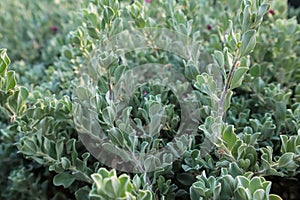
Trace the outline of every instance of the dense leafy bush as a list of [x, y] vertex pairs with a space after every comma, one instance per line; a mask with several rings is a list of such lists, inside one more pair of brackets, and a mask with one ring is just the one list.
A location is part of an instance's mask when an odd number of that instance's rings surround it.
[[300, 134], [300, 27], [295, 17], [287, 18], [293, 11], [288, 11], [287, 1], [237, 0], [211, 1], [164, 0], [142, 1], [92, 0], [94, 1], [80, 1], [76, 6], [68, 1], [5, 1], [5, 8], [0, 11], [1, 28], [0, 33], [0, 48], [8, 48], [8, 54], [14, 62], [10, 71], [10, 60], [5, 49], [0, 49], [0, 197], [10, 199], [211, 199], [295, 199], [299, 196]]

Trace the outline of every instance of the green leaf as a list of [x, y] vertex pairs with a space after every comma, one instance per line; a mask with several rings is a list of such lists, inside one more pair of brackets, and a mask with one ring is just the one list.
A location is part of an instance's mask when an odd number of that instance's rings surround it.
[[72, 56], [72, 51], [68, 50], [70, 49], [65, 48], [64, 47], [63, 52], [64, 57], [70, 60], [72, 59], [73, 55]]
[[99, 19], [98, 21], [99, 17], [97, 14], [93, 13], [89, 13], [88, 15], [88, 19], [91, 21], [93, 26], [96, 27], [99, 25]]
[[286, 103], [284, 102], [276, 102], [275, 105], [275, 119], [280, 122], [281, 121], [285, 121], [286, 115]]
[[64, 186], [64, 188], [67, 188], [71, 186], [71, 185], [75, 180], [74, 176], [70, 175], [72, 174], [64, 173], [60, 173], [55, 176], [53, 180], [53, 184], [56, 186]]
[[265, 4], [267, 3], [263, 4], [259, 7], [259, 8], [257, 12], [257, 15], [255, 21], [260, 24], [263, 19], [264, 16], [268, 11], [270, 7], [270, 4]]
[[23, 138], [23, 140], [21, 144], [20, 152], [21, 152], [26, 155], [35, 155], [37, 151], [38, 148], [35, 142], [36, 141], [34, 141], [31, 139], [27, 138]]
[[145, 190], [139, 190], [139, 192], [137, 198], [139, 200], [150, 200], [154, 199], [153, 194], [152, 195], [151, 191]]
[[124, 147], [125, 143], [124, 135], [123, 134], [118, 128], [114, 127], [109, 130], [110, 135], [109, 133], [109, 138], [111, 139], [113, 143], [118, 145], [122, 147]]
[[222, 52], [220, 51], [214, 51], [214, 56], [215, 60], [220, 68], [222, 69], [224, 66], [224, 56]]
[[82, 187], [75, 192], [75, 195], [76, 199], [81, 200], [87, 200], [89, 199], [88, 194], [89, 196], [90, 188], [87, 186], [83, 186], [85, 187]]
[[103, 110], [102, 116], [105, 123], [111, 126], [114, 124], [115, 116], [116, 116], [114, 108], [111, 106], [107, 107]]
[[249, 186], [249, 181], [250, 183], [249, 179], [244, 176], [237, 176], [238, 184], [243, 187], [246, 188], [250, 187]]
[[266, 194], [264, 190], [263, 189], [259, 189], [255, 191], [253, 195], [253, 199], [258, 200], [265, 200], [266, 198]]
[[29, 93], [28, 89], [22, 86], [20, 88], [20, 96], [22, 100], [26, 100], [28, 98], [29, 94]]
[[262, 188], [262, 183], [259, 177], [255, 177], [250, 181], [249, 188], [252, 193], [253, 193], [257, 190], [261, 188]]
[[15, 87], [16, 85], [15, 72], [13, 71], [8, 71], [6, 79], [6, 84], [5, 82], [6, 86], [6, 92], [7, 92]]
[[251, 199], [251, 194], [248, 193], [250, 193], [248, 189], [243, 187], [239, 187], [237, 188], [237, 192], [239, 196], [239, 198], [237, 199], [243, 200], [247, 200]]
[[130, 177], [128, 175], [124, 174], [123, 174], [119, 177], [119, 181], [120, 185], [119, 191], [118, 191], [120, 196], [125, 196], [127, 192], [132, 192], [132, 191], [134, 188], [133, 184], [130, 181]]
[[96, 39], [100, 39], [99, 34], [100, 34], [98, 30], [96, 28], [89, 26], [87, 27], [88, 33], [92, 38]]
[[206, 73], [202, 73], [196, 77], [197, 80], [195, 84], [195, 87], [202, 92], [208, 95], [214, 95], [216, 93], [217, 89], [217, 85], [212, 76], [211, 76]]
[[228, 69], [229, 68], [233, 65], [233, 55], [229, 52], [228, 48], [225, 48], [224, 51], [224, 59], [225, 65]]
[[292, 170], [290, 171], [296, 170], [296, 169], [298, 166], [294, 160], [294, 158], [295, 154], [291, 152], [289, 152], [284, 154], [279, 158], [278, 163], [278, 167], [281, 168], [286, 168], [288, 170]]
[[116, 176], [112, 176], [112, 177], [104, 179], [103, 182], [103, 189], [107, 195], [111, 197], [111, 198], [115, 198], [119, 196], [118, 194], [119, 186], [120, 186], [119, 183], [118, 178]]
[[71, 163], [68, 158], [64, 157], [62, 157], [61, 160], [61, 164], [64, 170], [65, 169], [69, 169], [71, 165]]
[[239, 67], [235, 70], [230, 86], [231, 90], [232, 89], [239, 87], [242, 83], [244, 76], [248, 70], [248, 68], [246, 67]]
[[270, 194], [269, 196], [269, 200], [281, 200], [283, 199], [279, 196], [275, 194]]
[[254, 48], [256, 44], [256, 31], [254, 30], [250, 30], [245, 33], [244, 33], [242, 37], [242, 41], [241, 41], [242, 43], [240, 49], [240, 55], [243, 56], [247, 55], [248, 54], [252, 51], [253, 51]]
[[250, 10], [250, 6], [248, 5], [246, 5], [242, 13], [243, 17], [242, 26], [242, 32], [244, 33], [248, 30], [251, 25], [251, 19]]
[[235, 144], [237, 140], [237, 137], [234, 132], [234, 128], [231, 124], [230, 126], [227, 126], [223, 133], [223, 138], [226, 143], [226, 147], [227, 146], [229, 150], [231, 150]]
[[124, 65], [120, 65], [118, 66], [117, 66], [114, 72], [115, 80], [117, 81], [121, 78], [125, 71], [127, 67]]
[[76, 94], [80, 100], [89, 100], [92, 96], [91, 92], [86, 88], [84, 87], [79, 86], [81, 87], [77, 87], [75, 91], [76, 93]]
[[64, 148], [64, 141], [63, 143], [64, 139], [63, 138], [59, 140], [58, 140], [55, 145], [56, 155], [58, 160], [59, 160], [63, 152]]
[[137, 173], [133, 178], [132, 183], [133, 181], [133, 185], [137, 188], [140, 188], [142, 183], [141, 179]]
[[101, 174], [100, 175], [98, 170], [98, 173], [94, 174], [91, 175], [91, 176], [93, 180], [97, 190], [101, 190], [102, 186], [103, 178]]
[[6, 49], [0, 49], [0, 75], [3, 76], [6, 72], [8, 66], [11, 62], [9, 58], [6, 53]]
[[259, 77], [261, 73], [261, 66], [257, 64], [256, 64], [252, 66], [249, 71], [250, 75], [256, 78], [257, 77]]
[[153, 171], [157, 169], [159, 165], [160, 166], [161, 166], [161, 162], [160, 161], [157, 157], [153, 156], [149, 156], [145, 159], [144, 164], [145, 170], [149, 171]]
[[118, 18], [117, 18], [113, 20], [111, 29], [110, 30], [109, 35], [110, 37], [113, 36], [118, 33], [122, 31], [123, 29], [123, 23], [122, 19]]
[[106, 7], [103, 14], [103, 18], [106, 24], [110, 24], [112, 20], [115, 15], [115, 14], [112, 8], [110, 7]]
[[199, 72], [198, 69], [193, 65], [189, 64], [185, 66], [185, 70], [184, 73], [187, 79], [190, 80], [195, 80], [197, 76], [198, 74], [199, 76]]
[[235, 178], [236, 177], [243, 174], [242, 170], [238, 167], [237, 163], [233, 162], [234, 163], [230, 163], [228, 171], [231, 176]]
[[229, 109], [231, 101], [231, 98], [233, 93], [234, 92], [230, 91], [226, 94], [224, 101], [223, 108], [223, 112], [225, 112]]
[[81, 45], [81, 38], [77, 36], [74, 36], [72, 39], [72, 43], [79, 45]]

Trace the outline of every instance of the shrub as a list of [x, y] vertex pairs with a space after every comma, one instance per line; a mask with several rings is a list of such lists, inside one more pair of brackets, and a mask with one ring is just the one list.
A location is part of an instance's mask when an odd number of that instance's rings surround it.
[[[171, 0], [137, 1], [94, 0], [90, 2], [83, 2], [77, 16], [67, 13], [57, 12], [66, 19], [70, 19], [66, 26], [73, 23], [77, 26], [67, 34], [69, 28], [58, 27], [64, 32], [57, 39], [62, 42], [51, 47], [56, 53], [41, 58], [33, 53], [31, 58], [16, 51], [12, 54], [14, 59], [25, 59], [24, 65], [29, 68], [39, 63], [47, 68], [41, 81], [36, 80], [34, 67], [22, 78], [23, 71], [8, 71], [10, 60], [3, 48], [0, 52], [0, 129], [0, 165], [1, 197], [15, 199], [210, 199], [297, 199], [298, 192], [292, 179], [298, 181], [300, 134], [299, 40], [300, 28], [295, 18], [287, 18], [287, 2], [279, 0], [270, 2], [258, 0], [234, 1], [175, 1]], [[46, 44], [55, 30], [52, 26], [52, 33], [42, 31], [45, 35], [36, 33], [31, 35], [41, 39], [41, 43]], [[274, 190], [281, 182], [287, 183], [284, 192]], [[9, 31], [24, 27], [13, 26], [1, 33], [10, 36]], [[20, 48], [27, 53], [32, 49], [23, 42]], [[36, 6], [45, 4], [28, 2], [20, 5]], [[69, 8], [67, 2], [60, 4], [62, 9]], [[52, 52], [41, 48], [42, 55]], [[19, 34], [17, 42], [25, 40]], [[48, 7], [40, 7], [43, 12]], [[37, 11], [36, 16], [43, 16]], [[35, 25], [28, 22], [30, 27]]]

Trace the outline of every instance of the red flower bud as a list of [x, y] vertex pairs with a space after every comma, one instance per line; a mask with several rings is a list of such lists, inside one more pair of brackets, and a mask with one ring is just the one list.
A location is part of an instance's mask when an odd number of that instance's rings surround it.
[[212, 30], [212, 26], [208, 24], [206, 27], [207, 30]]
[[59, 28], [55, 26], [51, 26], [50, 29], [52, 32], [52, 33], [56, 34], [54, 33], [57, 33], [58, 29]]
[[269, 14], [274, 15], [275, 15], [275, 11], [273, 9], [269, 9], [268, 13], [269, 11]]

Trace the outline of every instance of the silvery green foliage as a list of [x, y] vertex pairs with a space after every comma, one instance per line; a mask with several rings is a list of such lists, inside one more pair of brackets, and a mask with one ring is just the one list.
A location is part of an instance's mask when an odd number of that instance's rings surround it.
[[[73, 31], [65, 35], [54, 51], [61, 50], [61, 55], [57, 61], [49, 60], [54, 65], [47, 68], [42, 84], [35, 84], [31, 72], [41, 70], [44, 65], [32, 67], [27, 64], [18, 63], [19, 68], [15, 71], [8, 71], [10, 61], [4, 49], [0, 51], [0, 169], [1, 197], [13, 199], [76, 199], [181, 199], [282, 199], [270, 191], [277, 182], [289, 178], [296, 178], [299, 173], [300, 121], [300, 89], [299, 85], [300, 71], [299, 40], [300, 28], [295, 19], [286, 19], [287, 5], [285, 1], [278, 0], [270, 2], [258, 0], [190, 1], [157, 0], [146, 4], [143, 0], [133, 2], [108, 0], [96, 0], [83, 3], [81, 8], [71, 20], [76, 26]], [[129, 100], [129, 106], [120, 114], [111, 100], [109, 94], [113, 84], [119, 81], [122, 75], [138, 66], [150, 62], [171, 66], [183, 74], [193, 87], [194, 93], [192, 100], [197, 103], [200, 125], [188, 146], [183, 149], [183, 155], [172, 164], [167, 158], [163, 163], [154, 163], [146, 159], [143, 166], [156, 167], [156, 171], [133, 174], [109, 170], [91, 155], [78, 137], [73, 119], [84, 120], [75, 102], [73, 91], [77, 92], [77, 96], [83, 102], [89, 100], [98, 110], [97, 114], [99, 122], [109, 138], [113, 143], [132, 152], [149, 151], [159, 148], [173, 138], [182, 120], [178, 100], [170, 89], [155, 82], [141, 87], [135, 91]], [[90, 87], [81, 87], [76, 89], [82, 70], [97, 48], [105, 46], [111, 37], [125, 30], [157, 26], [167, 28], [186, 35], [205, 52], [199, 60], [187, 60], [159, 49], [139, 50], [126, 53], [109, 51], [103, 48], [96, 52], [102, 64], [111, 59], [110, 67], [101, 68], [101, 73], [90, 72], [99, 80], [96, 98], [90, 98]], [[128, 121], [129, 116], [134, 120], [142, 132], [151, 132], [142, 126], [157, 120], [163, 120], [165, 125], [162, 129], [161, 137], [153, 136], [149, 139], [141, 139], [137, 140], [128, 133], [133, 130]], [[53, 43], [50, 49], [43, 51], [41, 55], [51, 54]], [[213, 148], [204, 148], [203, 142], [209, 142]], [[177, 84], [177, 90], [183, 90], [185, 84]], [[152, 123], [151, 130], [157, 130], [157, 123]], [[25, 58], [31, 60], [37, 58], [35, 54]], [[25, 73], [21, 70], [25, 64], [29, 69]], [[275, 177], [276, 182], [271, 183], [269, 177]], [[214, 145], [208, 138], [212, 138], [217, 141]], [[20, 86], [19, 80], [29, 88]], [[268, 12], [270, 8], [274, 10], [275, 14]], [[114, 122], [115, 116], [119, 117], [119, 121]], [[162, 116], [157, 110], [165, 111]], [[15, 51], [22, 57], [24, 53]]]
[[90, 197], [94, 199], [128, 199], [133, 200], [137, 199], [146, 200], [150, 200], [154, 199], [153, 194], [148, 190], [140, 190], [141, 184], [141, 179], [137, 176], [134, 177], [132, 181], [128, 175], [124, 174], [118, 177], [115, 170], [108, 171], [104, 168], [100, 168], [97, 173], [92, 174], [92, 178], [94, 182], [93, 186], [90, 192]]
[[202, 199], [246, 199], [257, 199], [263, 200], [268, 199], [272, 200], [281, 199], [278, 195], [269, 194], [271, 187], [271, 182], [266, 180], [262, 177], [253, 177], [253, 174], [251, 172], [244, 174], [238, 170], [234, 163], [227, 169], [221, 169], [221, 173], [220, 177], [216, 178], [214, 176], [206, 177], [205, 172], [198, 176], [199, 181], [195, 182], [191, 188], [191, 200]]
[[[65, 38], [61, 37], [64, 33], [66, 35], [76, 21], [70, 19], [74, 13], [67, 11], [78, 8], [82, 1], [80, 1], [76, 4], [72, 4], [70, 0], [56, 1], [49, 0], [41, 2], [39, 1], [13, 1], [3, 0], [3, 6], [0, 12], [0, 23], [3, 25], [0, 34], [1, 46], [8, 49], [8, 51], [13, 62], [19, 61], [33, 64], [36, 71], [38, 67], [37, 65], [43, 65], [43, 69], [45, 70], [47, 66], [54, 61], [53, 58], [59, 54], [60, 49], [54, 47], [63, 45]], [[30, 77], [30, 74], [26, 74], [30, 80], [35, 80], [34, 77]], [[22, 72], [22, 70], [16, 68], [17, 72]], [[37, 70], [35, 75], [39, 76], [39, 72]]]

